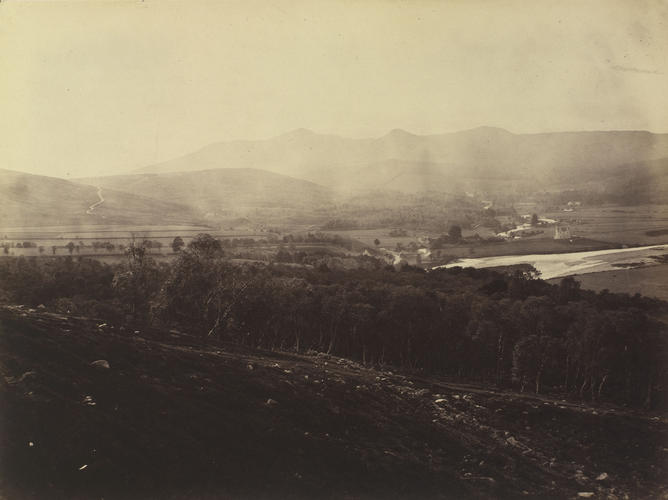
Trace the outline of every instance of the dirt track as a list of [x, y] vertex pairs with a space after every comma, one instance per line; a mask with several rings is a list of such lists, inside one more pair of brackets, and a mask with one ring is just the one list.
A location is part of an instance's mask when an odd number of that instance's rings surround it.
[[[1, 419], [0, 496], [7, 498], [426, 498], [578, 498], [578, 493], [593, 493], [592, 498], [665, 498], [668, 425], [660, 416], [636, 414], [613, 408], [590, 408], [571, 403], [371, 369], [347, 360], [321, 355], [306, 356], [246, 349], [220, 342], [212, 343], [174, 332], [125, 331], [87, 319], [68, 318], [20, 308], [4, 308], [0, 310], [0, 376]], [[90, 362], [106, 359], [111, 368], [93, 367]]]

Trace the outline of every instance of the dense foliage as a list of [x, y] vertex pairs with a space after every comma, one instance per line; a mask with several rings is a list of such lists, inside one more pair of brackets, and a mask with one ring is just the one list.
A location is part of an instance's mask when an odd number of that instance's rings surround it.
[[236, 266], [226, 259], [220, 242], [203, 234], [183, 249], [174, 263], [156, 265], [141, 247], [129, 247], [127, 263], [111, 266], [80, 258], [3, 258], [0, 262], [0, 298], [10, 302], [44, 306], [65, 313], [94, 316], [113, 322], [151, 323], [168, 329], [176, 327], [194, 334], [219, 336], [238, 343], [261, 348], [323, 351], [368, 363], [439, 374], [537, 392], [556, 391], [589, 400], [609, 399], [636, 406], [663, 404], [666, 357], [666, 326], [655, 318], [664, 313], [664, 303], [645, 297], [583, 291], [572, 277], [564, 279], [560, 285], [550, 285], [521, 270], [507, 276], [492, 271], [457, 268], [427, 272], [409, 266], [400, 272], [382, 265], [361, 265], [354, 270], [257, 264]]

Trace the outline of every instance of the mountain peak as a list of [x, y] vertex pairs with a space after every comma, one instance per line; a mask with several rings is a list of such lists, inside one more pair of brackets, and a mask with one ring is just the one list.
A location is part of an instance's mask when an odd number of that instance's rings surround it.
[[416, 135], [407, 131], [403, 129], [398, 128], [394, 128], [394, 129], [387, 133], [385, 137], [392, 138], [399, 138], [416, 137]]
[[505, 129], [497, 127], [489, 126], [481, 126], [462, 131], [464, 133], [478, 133], [492, 135], [490, 134], [503, 135], [513, 135], [512, 133]]
[[285, 138], [296, 138], [294, 139], [303, 138], [313, 137], [317, 135], [317, 133], [305, 128], [298, 128], [291, 131], [281, 135], [280, 137]]

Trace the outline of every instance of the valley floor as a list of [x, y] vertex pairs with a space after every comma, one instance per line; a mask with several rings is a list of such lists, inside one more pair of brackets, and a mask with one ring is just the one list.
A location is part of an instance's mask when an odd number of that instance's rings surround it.
[[[622, 268], [610, 271], [583, 274], [575, 276], [576, 280], [580, 282], [582, 288], [598, 291], [606, 289], [614, 293], [627, 293], [632, 295], [638, 293], [645, 296], [668, 300], [668, 264], [658, 264], [638, 267]], [[557, 283], [560, 279], [556, 279], [548, 282]]]
[[[123, 331], [90, 319], [66, 317], [20, 307], [0, 308], [0, 498], [210, 499], [217, 498], [444, 498], [579, 498], [664, 498], [667, 493], [668, 421], [665, 416], [636, 413], [606, 406], [590, 407], [574, 403], [368, 368], [351, 361], [322, 354], [300, 355], [246, 349], [210, 339], [204, 340], [172, 331]], [[97, 360], [107, 360], [109, 368], [90, 365]]]

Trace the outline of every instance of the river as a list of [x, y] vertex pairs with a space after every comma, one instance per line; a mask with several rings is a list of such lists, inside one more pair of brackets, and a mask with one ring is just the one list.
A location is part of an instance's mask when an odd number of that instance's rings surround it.
[[627, 265], [639, 263], [656, 263], [651, 257], [668, 253], [668, 244], [662, 244], [640, 247], [566, 253], [519, 255], [498, 256], [477, 258], [462, 258], [442, 266], [438, 266], [434, 268], [449, 268], [458, 266], [480, 268], [507, 266], [522, 264], [530, 264], [538, 270], [542, 279], [552, 279], [572, 275], [606, 271], [618, 269], [620, 265]]

